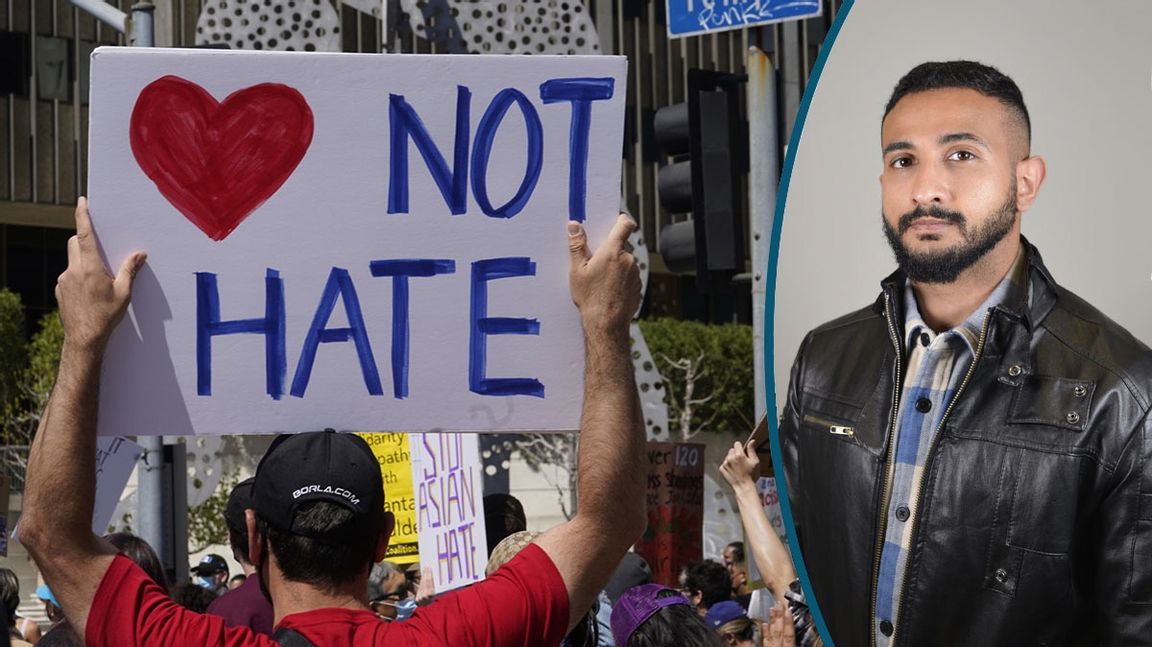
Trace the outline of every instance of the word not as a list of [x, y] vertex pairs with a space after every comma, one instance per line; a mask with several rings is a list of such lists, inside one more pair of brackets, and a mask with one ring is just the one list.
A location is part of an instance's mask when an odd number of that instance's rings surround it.
[[[494, 96], [478, 124], [469, 155], [471, 92], [469, 87], [457, 86], [455, 130], [452, 165], [450, 169], [443, 153], [437, 148], [420, 117], [403, 95], [389, 94], [390, 162], [387, 213], [409, 213], [409, 141], [415, 145], [451, 213], [459, 216], [467, 211], [467, 187], [470, 179], [473, 197], [483, 213], [489, 217], [510, 218], [523, 211], [535, 188], [543, 166], [544, 132], [538, 111], [524, 93], [512, 88], [503, 89]], [[569, 140], [569, 219], [584, 222], [586, 215], [585, 201], [592, 102], [610, 99], [614, 94], [614, 80], [610, 78], [564, 78], [548, 80], [539, 86], [539, 95], [544, 104], [567, 102], [572, 105]], [[525, 126], [527, 153], [523, 179], [515, 194], [501, 206], [493, 206], [487, 188], [487, 170], [497, 132], [513, 104], [519, 109]]]
[[[266, 390], [271, 399], [278, 400], [283, 396], [287, 369], [285, 333], [286, 312], [284, 280], [277, 269], [266, 270], [264, 316], [259, 318], [222, 320], [217, 274], [209, 272], [196, 272], [196, 349], [197, 393], [201, 396], [212, 396], [212, 341], [215, 337], [237, 334], [264, 335]], [[539, 335], [540, 323], [535, 319], [488, 316], [488, 283], [500, 279], [535, 276], [537, 264], [527, 257], [502, 257], [475, 261], [471, 265], [471, 279], [469, 357], [469, 390], [480, 395], [499, 396], [523, 395], [544, 398], [544, 386], [538, 379], [527, 377], [495, 378], [487, 376], [487, 336], [508, 334]], [[372, 396], [383, 396], [383, 388], [354, 282], [347, 268], [332, 267], [304, 340], [289, 391], [293, 397], [304, 398], [320, 344], [350, 343], [354, 345], [366, 390]], [[408, 395], [409, 342], [410, 332], [409, 309], [410, 279], [456, 273], [455, 261], [446, 259], [392, 259], [369, 261], [369, 269], [372, 277], [391, 277], [393, 289], [391, 363], [394, 399], [405, 399]], [[348, 323], [348, 327], [328, 328], [328, 322], [336, 307], [337, 301], [341, 302]]]

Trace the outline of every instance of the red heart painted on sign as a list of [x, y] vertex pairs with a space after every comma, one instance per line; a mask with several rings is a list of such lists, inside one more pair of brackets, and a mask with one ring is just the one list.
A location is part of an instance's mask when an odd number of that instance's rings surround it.
[[216, 242], [224, 239], [252, 212], [280, 188], [296, 168], [310, 144], [313, 133], [313, 115], [305, 99], [297, 90], [283, 84], [265, 83], [242, 89], [218, 102], [198, 84], [175, 76], [164, 76], [142, 89], [131, 116], [130, 145], [141, 170], [154, 182], [161, 194], [191, 222]]

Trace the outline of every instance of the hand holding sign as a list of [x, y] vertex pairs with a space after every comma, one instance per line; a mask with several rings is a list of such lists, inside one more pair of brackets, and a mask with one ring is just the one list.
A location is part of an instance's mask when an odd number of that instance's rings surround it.
[[756, 480], [759, 474], [760, 459], [755, 452], [754, 446], [750, 443], [746, 444], [736, 441], [719, 468], [725, 479], [734, 490], [742, 486], [748, 486], [755, 487]]
[[573, 300], [581, 312], [586, 334], [590, 325], [600, 330], [626, 329], [639, 305], [641, 297], [639, 269], [627, 243], [628, 237], [638, 226], [627, 214], [620, 214], [608, 237], [593, 256], [588, 249], [586, 232], [578, 222], [568, 222], [570, 261], [570, 287]]
[[102, 350], [110, 334], [122, 317], [130, 299], [132, 282], [146, 258], [145, 254], [139, 252], [129, 255], [122, 263], [115, 277], [109, 274], [99, 253], [90, 221], [86, 198], [80, 197], [75, 212], [77, 233], [67, 241], [68, 267], [59, 277], [55, 292], [65, 333], [65, 340], [76, 348]]

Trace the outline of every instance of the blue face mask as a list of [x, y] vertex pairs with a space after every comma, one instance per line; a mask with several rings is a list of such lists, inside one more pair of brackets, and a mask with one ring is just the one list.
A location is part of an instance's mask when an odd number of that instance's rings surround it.
[[407, 598], [407, 599], [397, 602], [395, 606], [397, 611], [397, 615], [396, 620], [400, 621], [405, 620], [411, 617], [416, 609], [417, 605], [415, 598]]

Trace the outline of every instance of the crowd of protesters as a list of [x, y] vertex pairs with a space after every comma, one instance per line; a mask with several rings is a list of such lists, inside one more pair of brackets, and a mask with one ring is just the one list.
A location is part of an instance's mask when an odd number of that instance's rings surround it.
[[[765, 618], [749, 607], [752, 602], [745, 545], [735, 541], [724, 548], [722, 562], [708, 559], [683, 565], [677, 589], [652, 582], [649, 566], [639, 554], [628, 552], [590, 608], [562, 639], [563, 647], [715, 647], [808, 647], [819, 643], [805, 608], [787, 552], [771, 527], [755, 492], [758, 458], [737, 443], [720, 468], [737, 496], [752, 555], [769, 594], [783, 604], [771, 606]], [[234, 487], [223, 514], [234, 559], [241, 565], [240, 578], [231, 577], [227, 560], [217, 554], [207, 554], [190, 568], [191, 580], [170, 585], [158, 557], [145, 541], [128, 533], [109, 534], [104, 538], [138, 566], [180, 605], [196, 612], [221, 616], [227, 625], [248, 627], [254, 632], [272, 637], [275, 619], [271, 602], [262, 590], [247, 551], [249, 540], [244, 514], [253, 507], [253, 477]], [[422, 578], [417, 563], [410, 568], [383, 560], [371, 566], [365, 594], [370, 609], [383, 621], [406, 621], [422, 606], [435, 602], [435, 585], [428, 576]], [[36, 594], [43, 603], [51, 625], [43, 635], [37, 622], [16, 616], [20, 587], [12, 570], [0, 569], [0, 595], [7, 610], [8, 632], [12, 645], [83, 645], [48, 587], [41, 585]], [[491, 554], [484, 574], [490, 576], [541, 535], [528, 529], [523, 505], [510, 494], [492, 494], [483, 499]]]
[[[30, 452], [20, 538], [44, 576], [50, 627], [37, 645], [266, 645], [423, 644], [603, 647], [805, 646], [818, 644], [787, 554], [753, 492], [757, 457], [738, 442], [720, 468], [740, 503], [748, 544], [728, 546], [722, 562], [709, 560], [685, 565], [679, 588], [654, 583], [645, 560], [629, 550], [644, 529], [644, 476], [639, 469], [646, 441], [632, 366], [628, 325], [640, 302], [639, 274], [627, 240], [637, 225], [624, 214], [594, 254], [579, 223], [568, 223], [571, 258], [570, 287], [585, 332], [586, 360], [577, 475], [578, 508], [572, 520], [542, 533], [527, 531], [522, 504], [508, 494], [491, 495], [484, 500], [490, 558], [483, 582], [438, 595], [430, 574], [382, 561], [396, 520], [384, 509], [384, 489], [376, 458], [359, 436], [328, 431], [278, 436], [259, 463], [254, 477], [236, 486], [224, 511], [231, 551], [244, 577], [233, 583], [225, 558], [209, 553], [191, 568], [193, 578], [170, 586], [154, 552], [140, 539], [122, 533], [99, 538], [87, 531], [93, 506], [97, 390], [107, 338], [125, 312], [144, 254], [130, 254], [114, 277], [107, 272], [95, 244], [84, 199], [77, 206], [77, 235], [69, 242], [67, 270], [60, 276], [56, 293], [65, 334], [57, 381]], [[15, 614], [19, 596], [15, 578], [0, 577], [11, 644], [32, 643]], [[752, 611], [746, 552], [764, 577], [772, 602]], [[78, 494], [62, 499], [54, 495], [61, 490]]]

